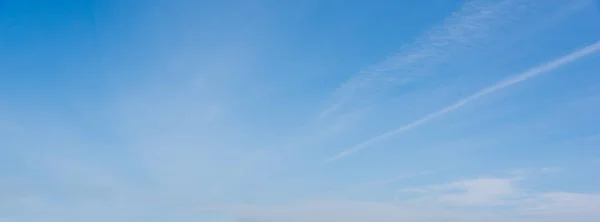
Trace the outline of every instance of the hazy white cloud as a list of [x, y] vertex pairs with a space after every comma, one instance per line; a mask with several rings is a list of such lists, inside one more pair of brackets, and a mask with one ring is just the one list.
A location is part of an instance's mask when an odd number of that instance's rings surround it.
[[564, 170], [562, 167], [552, 166], [545, 166], [547, 167], [535, 168], [524, 168], [512, 170], [509, 171], [510, 174], [518, 178], [524, 178], [535, 175], [544, 174], [549, 174], [562, 172]]
[[450, 221], [474, 221], [485, 217], [485, 214], [463, 214], [459, 211], [453, 211], [433, 208], [429, 209], [424, 209], [390, 203], [378, 202], [354, 201], [341, 201], [315, 200], [283, 205], [243, 206], [238, 206], [231, 209], [236, 216], [237, 220], [241, 222], [318, 222], [341, 221], [353, 222], [372, 221], [390, 222], [395, 221], [433, 221], [443, 219]]
[[516, 193], [516, 190], [513, 184], [514, 180], [503, 178], [480, 178], [478, 179], [461, 181], [448, 184], [447, 189], [456, 189], [463, 192], [458, 194], [444, 194], [440, 196], [440, 201], [461, 205], [493, 205], [501, 203], [504, 198], [510, 197]]
[[538, 204], [534, 207], [530, 209], [530, 214], [564, 214], [575, 214], [588, 215], [592, 214], [596, 215], [600, 214], [600, 194], [594, 194], [572, 193], [566, 192], [551, 192], [538, 195]]
[[336, 201], [318, 200], [278, 205], [254, 205], [238, 206], [231, 209], [237, 221], [244, 222], [315, 222], [338, 221], [356, 222], [371, 221], [407, 221], [412, 222], [461, 221], [491, 221], [495, 222], [508, 221], [520, 222], [531, 221], [541, 221], [560, 222], [567, 218], [571, 218], [571, 221], [592, 221], [600, 215], [597, 211], [598, 201], [596, 196], [592, 194], [567, 194], [567, 196], [581, 196], [568, 201], [562, 200], [551, 200], [546, 204], [539, 204], [523, 205], [519, 208], [508, 210], [497, 211], [487, 208], [449, 208], [431, 203], [418, 205], [383, 202], [351, 201]]
[[506, 204], [508, 200], [518, 196], [519, 192], [515, 184], [516, 179], [512, 178], [491, 178], [479, 178], [452, 182], [447, 184], [429, 186], [412, 188], [404, 188], [399, 190], [400, 194], [407, 193], [416, 193], [422, 196], [418, 198], [422, 201], [432, 201], [441, 204], [451, 206], [494, 206]]
[[600, 198], [598, 194], [559, 192], [536, 193], [520, 188], [516, 178], [485, 177], [472, 179], [456, 181], [444, 184], [402, 189], [401, 192], [417, 192], [417, 198], [399, 198], [394, 202], [385, 202], [314, 199], [284, 204], [260, 205], [242, 205], [221, 209], [230, 212], [241, 222], [277, 222], [281, 221], [298, 222], [344, 221], [352, 222], [373, 221], [421, 221], [425, 222], [444, 221], [519, 221], [541, 221], [560, 222], [562, 218], [570, 217], [574, 221], [589, 221], [600, 216], [599, 208]]

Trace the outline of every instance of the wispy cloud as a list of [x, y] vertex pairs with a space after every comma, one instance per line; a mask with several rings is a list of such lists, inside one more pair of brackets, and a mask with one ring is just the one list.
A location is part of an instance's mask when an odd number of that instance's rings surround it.
[[483, 205], [485, 206], [502, 204], [506, 198], [514, 197], [517, 193], [517, 189], [515, 187], [516, 178], [500, 178], [489, 177], [485, 178], [479, 178], [452, 182], [447, 184], [415, 188], [405, 188], [400, 190], [401, 193], [414, 192], [426, 195], [434, 195], [437, 200], [443, 203], [448, 204], [464, 206], [471, 205]]
[[369, 94], [369, 90], [378, 91], [388, 86], [396, 87], [411, 80], [427, 74], [427, 70], [454, 59], [463, 57], [467, 53], [480, 51], [505, 35], [507, 30], [529, 13], [534, 6], [531, 1], [512, 0], [496, 1], [473, 0], [469, 1], [439, 24], [431, 28], [412, 43], [404, 46], [398, 53], [358, 73], [335, 89], [330, 97], [330, 101], [317, 117], [322, 118], [329, 116], [360, 95]]
[[594, 53], [600, 50], [600, 41], [595, 43], [562, 57], [530, 69], [522, 73], [483, 89], [469, 96], [464, 98], [453, 104], [443, 108], [424, 117], [408, 124], [387, 132], [356, 145], [332, 157], [325, 160], [325, 162], [331, 162], [364, 149], [377, 142], [398, 134], [403, 133], [415, 127], [417, 127], [436, 118], [458, 109], [471, 102], [489, 94], [545, 73], [575, 61], [579, 59]]

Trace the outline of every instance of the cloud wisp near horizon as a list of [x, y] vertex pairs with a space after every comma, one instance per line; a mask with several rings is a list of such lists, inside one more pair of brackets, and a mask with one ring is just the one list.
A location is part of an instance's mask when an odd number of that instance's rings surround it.
[[383, 221], [434, 222], [438, 221], [591, 222], [600, 217], [600, 179], [594, 169], [599, 168], [600, 110], [600, 14], [594, 0], [548, 1], [521, 0], [347, 1], [309, 1], [289, 2], [232, 0], [220, 2], [150, 0], [146, 2], [102, 1], [8, 1], [0, 2], [0, 222], [157, 221], [258, 222]]

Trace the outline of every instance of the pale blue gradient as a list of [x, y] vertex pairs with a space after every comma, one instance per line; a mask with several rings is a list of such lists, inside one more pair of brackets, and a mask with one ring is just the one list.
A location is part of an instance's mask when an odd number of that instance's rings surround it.
[[[513, 85], [506, 86], [425, 121], [418, 121], [486, 88], [600, 42], [600, 8], [595, 0], [497, 0], [315, 1], [232, 0], [220, 1], [68, 1], [0, 0], [0, 222], [70, 221], [216, 221], [262, 222], [365, 221], [593, 221], [600, 217], [600, 177], [597, 172], [600, 164], [600, 53], [592, 52]], [[377, 137], [416, 121], [420, 122], [398, 133]]]

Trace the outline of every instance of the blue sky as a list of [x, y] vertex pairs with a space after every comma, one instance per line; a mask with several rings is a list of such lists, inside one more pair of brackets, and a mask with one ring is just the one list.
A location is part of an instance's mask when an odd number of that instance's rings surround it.
[[26, 1], [7, 0], [0, 3], [0, 222], [59, 221], [209, 221], [220, 222], [423, 221], [503, 221], [526, 222], [593, 221], [600, 217], [600, 178], [596, 171], [600, 166], [600, 32], [600, 9], [594, 0], [502, 0], [366, 1], [312, 0], [288, 2], [267, 0], [187, 1]]

